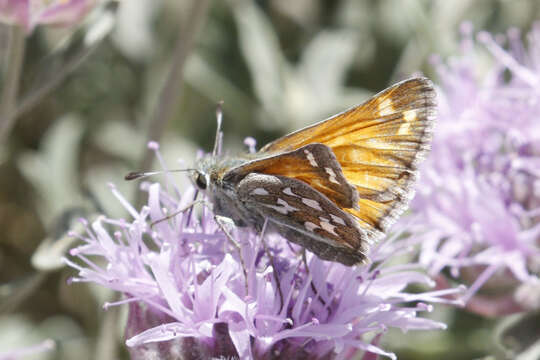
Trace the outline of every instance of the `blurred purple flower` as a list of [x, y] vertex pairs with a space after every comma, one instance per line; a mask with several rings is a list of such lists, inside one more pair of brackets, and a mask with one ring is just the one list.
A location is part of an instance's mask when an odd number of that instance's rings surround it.
[[[433, 59], [440, 77], [439, 106], [439, 119], [432, 146], [432, 153], [422, 170], [422, 179], [413, 207], [422, 216], [428, 230], [422, 242], [421, 262], [429, 266], [430, 273], [434, 275], [448, 267], [454, 277], [464, 274], [459, 269], [475, 269], [472, 284], [464, 300], [469, 300], [495, 273], [513, 279], [515, 285], [535, 280], [532, 274], [540, 269], [540, 98], [540, 24], [536, 24], [528, 36], [529, 50], [525, 50], [517, 30], [511, 29], [506, 37], [494, 38], [484, 31], [477, 36], [479, 45], [473, 40], [471, 24], [464, 24], [460, 56], [449, 59], [446, 65], [437, 58]], [[486, 49], [493, 64], [483, 75], [480, 65], [481, 53], [478, 48]], [[508, 50], [502, 49], [502, 40], [508, 41]]]
[[[87, 227], [87, 235], [80, 237], [84, 244], [70, 251], [80, 261], [64, 260], [80, 273], [72, 281], [93, 282], [125, 294], [124, 300], [104, 307], [129, 303], [129, 313], [126, 336], [132, 359], [166, 358], [194, 359], [216, 357], [232, 357], [264, 359], [284, 358], [295, 359], [313, 358], [332, 359], [348, 359], [360, 351], [396, 357], [377, 346], [380, 337], [389, 327], [405, 330], [445, 329], [445, 324], [416, 316], [419, 312], [430, 311], [433, 303], [457, 304], [447, 296], [461, 292], [462, 288], [416, 293], [406, 292], [406, 286], [413, 284], [434, 285], [431, 279], [419, 271], [419, 264], [390, 265], [387, 261], [412, 250], [405, 239], [400, 239], [398, 234], [374, 246], [370, 253], [371, 265], [347, 267], [337, 263], [325, 262], [308, 253], [309, 272], [305, 266], [298, 248], [275, 234], [265, 234], [266, 251], [259, 235], [249, 230], [241, 230], [230, 224], [226, 226], [242, 254], [226, 237], [205, 207], [198, 216], [189, 212], [178, 213], [166, 221], [159, 221], [190, 204], [195, 197], [195, 189], [191, 187], [181, 192], [168, 177], [165, 191], [159, 183], [141, 185], [148, 193], [148, 205], [137, 211], [113, 187], [112, 191], [132, 217], [130, 221], [102, 217]], [[157, 222], [152, 228], [148, 223]]]
[[80, 20], [93, 6], [98, 1], [94, 0], [0, 0], [0, 22], [20, 25], [30, 34], [36, 26], [40, 24], [59, 25], [68, 26]]

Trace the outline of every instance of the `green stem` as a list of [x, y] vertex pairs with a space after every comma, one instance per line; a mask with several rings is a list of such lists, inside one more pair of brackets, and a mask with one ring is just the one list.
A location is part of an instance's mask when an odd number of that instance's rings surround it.
[[0, 292], [7, 294], [0, 298], [0, 315], [14, 313], [21, 305], [25, 301], [32, 296], [35, 296], [36, 292], [43, 284], [47, 279], [49, 273], [43, 272], [37, 272], [17, 284], [3, 284], [0, 288]]
[[58, 72], [53, 75], [51, 79], [48, 79], [40, 84], [35, 90], [33, 90], [25, 96], [21, 98], [17, 106], [8, 117], [8, 120], [13, 120], [17, 118], [21, 115], [30, 110], [35, 106], [47, 95], [57, 88], [65, 79], [82, 65], [94, 52], [97, 48], [99, 44], [95, 44], [87, 48], [86, 48], [72, 58], [67, 61]]
[[14, 124], [15, 117], [10, 115], [15, 111], [17, 104], [17, 97], [19, 90], [21, 72], [24, 59], [25, 45], [25, 32], [20, 26], [11, 26], [7, 55], [7, 66], [5, 70], [4, 83], [1, 97], [0, 108], [0, 144], [5, 143]]
[[[119, 358], [119, 351], [118, 346], [120, 342], [117, 335], [118, 329], [118, 324], [121, 320], [120, 318], [121, 314], [119, 306], [113, 306], [104, 313], [100, 323], [100, 328], [98, 334], [95, 351], [95, 355], [94, 359], [101, 360], [114, 360]], [[119, 301], [122, 297], [120, 294], [115, 292], [112, 296], [111, 301]]]
[[[204, 23], [209, 5], [209, 0], [193, 0], [191, 8], [185, 21], [185, 25], [180, 27], [179, 35], [175, 47], [171, 69], [166, 81], [160, 93], [160, 96], [148, 129], [147, 141], [159, 141], [169, 120], [173, 114], [174, 106], [181, 95], [182, 86], [184, 81], [183, 74], [183, 70], [187, 59], [193, 48], [196, 36]], [[143, 158], [138, 169], [142, 171], [148, 170], [151, 165], [154, 158], [153, 152], [146, 150]], [[142, 201], [141, 191], [136, 193], [136, 204], [141, 205]]]

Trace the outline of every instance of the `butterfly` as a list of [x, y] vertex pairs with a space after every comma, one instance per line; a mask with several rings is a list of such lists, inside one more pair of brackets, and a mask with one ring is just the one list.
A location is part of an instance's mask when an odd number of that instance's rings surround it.
[[416, 179], [418, 166], [429, 150], [433, 124], [436, 116], [436, 95], [432, 82], [423, 76], [400, 82], [386, 89], [359, 105], [320, 122], [284, 136], [263, 146], [258, 152], [235, 157], [222, 156], [220, 152], [222, 135], [219, 124], [213, 153], [198, 160], [192, 175], [194, 183], [212, 201], [214, 214], [232, 219], [237, 226], [250, 226], [261, 232], [266, 223], [288, 240], [305, 248], [324, 260], [336, 261], [349, 266], [366, 262], [369, 245], [381, 238], [404, 210], [414, 194], [413, 186]]

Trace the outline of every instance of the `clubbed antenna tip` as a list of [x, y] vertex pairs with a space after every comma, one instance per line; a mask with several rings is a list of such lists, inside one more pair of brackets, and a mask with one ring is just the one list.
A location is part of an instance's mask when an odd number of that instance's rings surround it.
[[131, 172], [126, 175], [125, 175], [124, 179], [128, 181], [137, 179], [138, 178], [145, 176], [145, 173], [137, 172]]
[[151, 176], [164, 173], [186, 172], [187, 171], [196, 171], [195, 169], [189, 168], [187, 169], [177, 169], [160, 171], [140, 172], [131, 172], [126, 175], [125, 175], [124, 179], [128, 181]]

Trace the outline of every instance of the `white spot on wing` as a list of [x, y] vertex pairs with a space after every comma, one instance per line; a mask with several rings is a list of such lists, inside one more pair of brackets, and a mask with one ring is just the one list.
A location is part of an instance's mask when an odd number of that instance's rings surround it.
[[251, 193], [251, 195], [269, 195], [269, 192], [266, 190], [262, 188], [255, 188]]
[[304, 149], [304, 153], [305, 153], [308, 160], [311, 166], [316, 167], [318, 167], [318, 164], [315, 159], [312, 153], [306, 149]]
[[334, 234], [332, 235], [338, 236], [338, 234], [333, 230], [337, 227], [325, 221], [321, 221], [320, 226], [321, 224], [322, 229], [323, 229], [329, 233]]
[[408, 111], [404, 111], [403, 114], [404, 120], [408, 122], [415, 120], [417, 117], [416, 110], [406, 110]]
[[406, 135], [410, 133], [410, 124], [408, 123], [403, 123], [399, 128], [397, 135]]
[[283, 189], [283, 193], [287, 195], [294, 196], [298, 197], [298, 195], [294, 194], [292, 191], [291, 187], [286, 187], [288, 188]]
[[344, 220], [342, 218], [335, 215], [334, 214], [330, 214], [331, 217], [333, 222], [337, 224], [343, 225], [345, 226], [346, 224]]
[[306, 198], [302, 198], [302, 202], [306, 205], [314, 209], [321, 211], [323, 211], [319, 204], [316, 200]]
[[304, 225], [308, 231], [312, 232], [316, 229], [321, 227], [311, 222], [305, 222]]
[[409, 123], [415, 120], [416, 120], [417, 116], [416, 110], [408, 110], [403, 112], [403, 117], [405, 121], [400, 127], [397, 133], [399, 135], [405, 135], [410, 134], [410, 125]]
[[393, 106], [392, 105], [392, 101], [390, 98], [386, 98], [386, 99], [378, 104], [378, 106], [379, 114], [382, 116], [386, 116], [394, 113], [395, 111]]
[[291, 206], [284, 200], [280, 198], [278, 198], [277, 203], [282, 206], [279, 206], [267, 204], [261, 204], [269, 208], [271, 208], [280, 213], [285, 215], [289, 213], [289, 212], [298, 211], [298, 209]]
[[337, 180], [335, 172], [331, 168], [327, 167], [325, 167], [325, 170], [329, 176], [329, 181], [333, 183], [339, 184], [339, 182]]

